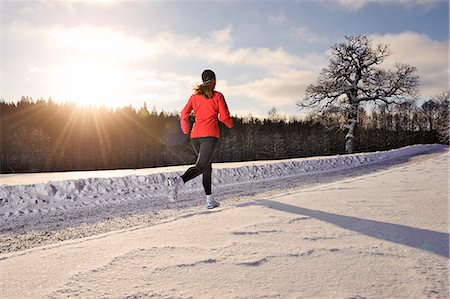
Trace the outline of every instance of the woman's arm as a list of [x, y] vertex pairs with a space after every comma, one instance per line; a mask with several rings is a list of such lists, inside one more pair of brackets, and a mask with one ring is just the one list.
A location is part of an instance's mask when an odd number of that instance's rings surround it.
[[231, 128], [233, 127], [233, 122], [230, 116], [230, 113], [224, 97], [221, 95], [218, 101], [219, 107], [219, 120], [223, 123], [224, 123], [226, 127]]
[[189, 122], [189, 117], [193, 108], [192, 103], [192, 96], [191, 96], [188, 102], [180, 114], [180, 122], [181, 130], [182, 130], [184, 134], [189, 134], [190, 129]]

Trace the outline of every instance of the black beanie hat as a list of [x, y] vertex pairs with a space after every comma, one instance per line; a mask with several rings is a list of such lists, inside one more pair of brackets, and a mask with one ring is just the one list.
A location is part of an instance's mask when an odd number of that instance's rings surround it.
[[211, 81], [215, 81], [216, 79], [215, 73], [211, 70], [204, 70], [202, 74], [202, 79], [203, 83], [210, 83]]

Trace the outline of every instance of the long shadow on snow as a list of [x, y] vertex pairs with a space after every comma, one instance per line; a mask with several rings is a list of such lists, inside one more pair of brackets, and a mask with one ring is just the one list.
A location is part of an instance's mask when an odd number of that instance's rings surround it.
[[411, 247], [436, 254], [449, 259], [449, 234], [427, 230], [401, 225], [340, 215], [321, 211], [308, 209], [275, 201], [263, 199], [237, 205], [237, 207], [243, 207], [257, 205], [285, 212], [307, 216], [326, 222], [333, 224], [342, 228], [366, 235], [375, 238]]

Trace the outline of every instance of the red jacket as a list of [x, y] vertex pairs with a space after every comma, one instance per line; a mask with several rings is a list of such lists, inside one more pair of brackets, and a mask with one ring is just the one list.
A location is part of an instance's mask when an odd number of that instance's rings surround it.
[[180, 122], [183, 133], [188, 134], [190, 129], [189, 124], [189, 116], [193, 109], [194, 112], [195, 120], [190, 136], [191, 138], [208, 137], [213, 137], [220, 138], [220, 132], [218, 122], [218, 118], [224, 123], [226, 127], [231, 128], [234, 126], [226, 103], [222, 93], [215, 91], [213, 97], [209, 99], [207, 99], [201, 95], [193, 94], [184, 108], [181, 112], [180, 117]]

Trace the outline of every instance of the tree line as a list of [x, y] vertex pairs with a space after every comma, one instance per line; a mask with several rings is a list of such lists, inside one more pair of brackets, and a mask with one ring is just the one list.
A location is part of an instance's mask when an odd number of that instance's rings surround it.
[[[179, 129], [179, 115], [149, 109], [145, 103], [141, 108], [125, 107], [115, 109], [103, 107], [80, 107], [71, 103], [57, 103], [51, 100], [35, 100], [25, 97], [16, 103], [0, 101], [0, 173], [22, 172], [118, 169], [155, 167], [195, 163], [196, 157], [187, 138]], [[274, 107], [264, 119], [249, 116], [241, 117], [233, 116], [234, 128], [230, 130], [222, 128], [222, 136], [214, 156], [214, 162], [240, 161], [302, 157], [345, 153], [345, 126], [348, 116], [337, 110], [331, 110], [320, 115], [312, 113], [303, 119], [281, 116]], [[392, 149], [408, 145], [423, 143], [449, 143], [448, 128], [448, 115], [449, 93], [446, 92], [417, 106], [412, 101], [388, 106], [379, 105], [369, 110], [361, 110], [358, 114], [358, 128], [355, 133], [354, 144], [360, 152]]]

